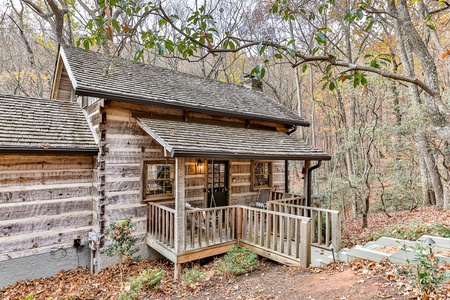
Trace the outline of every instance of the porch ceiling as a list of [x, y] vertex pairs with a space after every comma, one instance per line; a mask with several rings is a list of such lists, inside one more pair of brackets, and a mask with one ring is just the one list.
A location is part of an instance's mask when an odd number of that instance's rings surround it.
[[224, 158], [246, 159], [301, 160], [330, 160], [330, 155], [290, 136], [282, 132], [212, 125], [182, 122], [177, 121], [142, 118], [136, 118], [142, 129], [170, 152], [172, 157]]

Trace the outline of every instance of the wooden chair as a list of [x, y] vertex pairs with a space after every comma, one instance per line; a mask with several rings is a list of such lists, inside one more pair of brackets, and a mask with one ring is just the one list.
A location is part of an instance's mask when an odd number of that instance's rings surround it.
[[259, 189], [258, 192], [257, 199], [255, 205], [258, 209], [259, 208], [267, 209], [267, 201], [271, 200], [270, 197], [272, 193], [273, 192], [269, 189]]

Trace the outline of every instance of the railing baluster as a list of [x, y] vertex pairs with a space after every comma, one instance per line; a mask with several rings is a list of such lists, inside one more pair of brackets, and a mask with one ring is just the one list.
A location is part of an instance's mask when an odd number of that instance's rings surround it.
[[317, 213], [318, 214], [317, 221], [318, 219], [317, 224], [318, 236], [318, 240], [317, 242], [319, 246], [322, 242], [322, 214], [319, 210]]
[[326, 227], [325, 225], [326, 234], [324, 243], [325, 245], [323, 246], [328, 247], [328, 244], [330, 240], [330, 225], [329, 214], [328, 212], [324, 213], [326, 214]]
[[262, 246], [264, 245], [264, 224], [267, 214], [263, 212], [260, 212], [259, 229], [259, 242], [258, 244]]

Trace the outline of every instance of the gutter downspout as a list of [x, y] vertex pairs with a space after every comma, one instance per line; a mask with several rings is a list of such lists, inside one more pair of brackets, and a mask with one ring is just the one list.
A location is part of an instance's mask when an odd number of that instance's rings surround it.
[[[285, 160], [285, 192], [288, 193], [289, 193], [289, 161], [287, 160]], [[287, 135], [291, 135], [293, 133], [297, 130], [297, 125], [293, 125], [292, 129], [287, 132]]]
[[322, 163], [322, 162], [320, 159], [317, 164], [311, 167], [307, 170], [307, 182], [306, 201], [306, 206], [309, 207], [311, 206], [311, 189], [312, 191], [311, 182], [311, 175], [312, 171], [320, 167]]

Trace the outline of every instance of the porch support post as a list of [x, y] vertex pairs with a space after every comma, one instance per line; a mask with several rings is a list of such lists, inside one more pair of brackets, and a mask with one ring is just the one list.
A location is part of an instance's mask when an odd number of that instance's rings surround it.
[[300, 245], [300, 263], [301, 267], [306, 268], [308, 268], [311, 263], [311, 219], [302, 219], [300, 225], [300, 234], [301, 238]]
[[304, 177], [304, 193], [306, 200], [305, 206], [308, 206], [308, 208], [311, 204], [311, 188], [310, 184], [311, 182], [309, 178], [310, 175], [309, 170], [311, 166], [311, 162], [308, 160], [309, 161], [305, 161], [303, 173]]
[[[185, 166], [186, 158], [176, 158], [175, 165], [175, 185], [176, 189], [175, 198], [175, 251], [177, 256], [185, 251], [185, 232], [186, 228], [185, 207]], [[175, 266], [174, 274], [175, 280], [181, 280], [182, 265], [177, 262], [176, 261]]]

